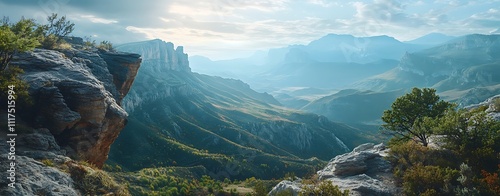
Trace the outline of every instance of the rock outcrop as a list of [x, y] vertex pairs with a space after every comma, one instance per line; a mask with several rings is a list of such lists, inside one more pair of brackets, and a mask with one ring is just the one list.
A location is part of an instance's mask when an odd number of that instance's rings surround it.
[[32, 52], [23, 53], [16, 56], [10, 64], [21, 68], [26, 72], [21, 76], [30, 86], [29, 92], [35, 103], [29, 112], [31, 113], [26, 121], [36, 128], [46, 128], [53, 136], [56, 142], [69, 156], [78, 160], [84, 160], [101, 167], [107, 158], [110, 146], [124, 127], [126, 123], [127, 113], [120, 106], [120, 102], [127, 93], [131, 86], [141, 62], [140, 56], [136, 54], [112, 52], [97, 50], [78, 50], [72, 49], [59, 52], [54, 50], [36, 49]]
[[[13, 185], [14, 189], [7, 186], [11, 182], [10, 179], [4, 177], [0, 178], [0, 195], [24, 196], [25, 195], [50, 195], [55, 196], [78, 195], [79, 191], [75, 187], [74, 182], [68, 173], [63, 172], [56, 168], [47, 166], [39, 160], [50, 160], [51, 163], [61, 164], [71, 159], [62, 155], [65, 153], [56, 142], [52, 134], [46, 129], [35, 129], [30, 133], [19, 134], [16, 145], [15, 170], [15, 176], [16, 181]], [[9, 147], [6, 142], [0, 142], [0, 160], [8, 160], [8, 151]], [[1, 163], [0, 168], [3, 171], [12, 170], [9, 164]], [[0, 135], [1, 141], [5, 141], [5, 133]], [[10, 163], [6, 161], [5, 163]]]
[[484, 106], [487, 107], [486, 111], [488, 116], [489, 116], [498, 121], [500, 121], [500, 105], [497, 103], [500, 103], [500, 94], [489, 98], [486, 100], [478, 104], [471, 105], [466, 107], [467, 109], [471, 109]]
[[293, 194], [291, 195], [293, 196], [297, 196], [302, 191], [302, 187], [304, 186], [301, 179], [297, 179], [293, 181], [288, 180], [284, 180], [279, 183], [270, 191], [269, 195], [276, 195], [277, 193], [286, 192]]
[[[325, 168], [317, 172], [319, 180], [329, 180], [335, 185], [339, 186], [340, 190], [350, 190], [350, 195], [397, 195], [399, 192], [393, 181], [391, 164], [383, 158], [387, 155], [387, 150], [383, 144], [374, 145], [370, 143], [358, 146], [351, 152], [337, 156], [331, 160]], [[283, 181], [276, 186], [270, 193], [271, 196], [281, 191], [288, 190], [297, 195], [305, 185], [301, 184], [300, 180], [292, 182], [288, 181]]]

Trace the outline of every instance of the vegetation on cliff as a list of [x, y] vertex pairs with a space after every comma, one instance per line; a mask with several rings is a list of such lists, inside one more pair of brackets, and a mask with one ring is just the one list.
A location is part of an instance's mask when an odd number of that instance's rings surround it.
[[[500, 182], [498, 177], [500, 164], [500, 123], [489, 117], [485, 111], [488, 107], [481, 107], [469, 110], [453, 108], [451, 103], [440, 101], [435, 94], [435, 90], [429, 89], [413, 89], [412, 92], [397, 99], [393, 105], [393, 109], [399, 109], [399, 121], [391, 121], [389, 117], [392, 112], [386, 111], [383, 118], [385, 122], [393, 123], [391, 128], [398, 128], [403, 127], [407, 128], [405, 132], [400, 132], [401, 137], [394, 137], [391, 142], [391, 149], [389, 159], [394, 166], [394, 173], [398, 184], [403, 187], [403, 192], [407, 195], [500, 195]], [[432, 103], [440, 103], [439, 112], [429, 113], [428, 109], [437, 104], [430, 104], [424, 99], [432, 97]], [[412, 107], [400, 107], [406, 102], [410, 96], [415, 98], [411, 103]], [[408, 123], [403, 126], [394, 124], [401, 121]], [[414, 97], [422, 92], [428, 96]], [[426, 134], [419, 138], [419, 134]]]

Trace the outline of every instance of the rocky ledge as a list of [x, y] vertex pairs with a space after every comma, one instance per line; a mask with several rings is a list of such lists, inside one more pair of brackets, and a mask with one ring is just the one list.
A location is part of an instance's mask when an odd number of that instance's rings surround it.
[[[377, 196], [392, 195], [398, 195], [399, 191], [395, 185], [392, 173], [392, 168], [389, 162], [384, 159], [388, 151], [382, 143], [377, 145], [370, 143], [358, 146], [351, 152], [337, 156], [330, 161], [325, 168], [317, 172], [319, 180], [329, 180], [335, 185], [339, 186], [340, 190], [350, 190], [350, 195], [358, 196], [359, 195], [373, 195]], [[302, 189], [306, 185], [302, 184], [300, 179], [295, 181], [283, 181], [273, 188], [269, 194], [270, 195], [275, 195], [280, 192], [285, 191], [291, 191], [293, 195], [297, 195]]]
[[28, 111], [20, 111], [29, 113], [24, 121], [28, 122], [29, 126], [36, 128], [46, 128], [53, 136], [57, 144], [66, 155], [77, 160], [82, 160], [94, 164], [98, 167], [102, 167], [107, 158], [110, 147], [126, 123], [127, 114], [119, 104], [130, 88], [141, 63], [140, 55], [136, 54], [113, 52], [95, 49], [91, 50], [75, 49], [69, 49], [60, 51], [40, 49], [35, 49], [34, 51], [20, 54], [14, 57], [11, 66], [18, 66], [26, 72], [21, 77], [30, 85], [29, 92], [34, 104]]

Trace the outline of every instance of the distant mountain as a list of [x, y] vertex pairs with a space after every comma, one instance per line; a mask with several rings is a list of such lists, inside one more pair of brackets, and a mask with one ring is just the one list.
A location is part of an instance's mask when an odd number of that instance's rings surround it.
[[396, 98], [404, 94], [406, 91], [400, 90], [384, 92], [362, 91], [351, 89], [346, 89], [322, 98], [316, 100], [303, 107], [302, 110], [323, 115], [334, 121], [349, 123], [380, 124], [381, 122], [380, 118], [382, 115], [384, 110], [390, 109], [391, 104], [395, 101]]
[[[343, 153], [357, 145], [370, 140], [364, 137], [361, 131], [342, 124], [335, 123], [322, 116], [300, 112], [284, 108], [269, 94], [255, 92], [246, 84], [237, 80], [199, 74], [191, 72], [187, 60], [187, 55], [177, 49], [173, 50], [173, 44], [157, 40], [153, 41], [129, 44], [118, 47], [117, 50], [139, 52], [144, 59], [135, 81], [127, 97], [123, 100], [123, 105], [129, 113], [129, 122], [111, 149], [109, 162], [121, 164], [125, 169], [132, 170], [158, 166], [202, 166], [217, 178], [244, 178], [253, 176], [263, 178], [275, 178], [283, 175], [287, 172], [312, 170], [334, 155]], [[149, 54], [164, 50], [168, 54]], [[228, 167], [233, 168], [229, 172]]]
[[190, 66], [194, 72], [210, 75], [232, 78], [239, 79], [244, 79], [254, 74], [261, 72], [265, 68], [265, 64], [266, 54], [262, 51], [258, 51], [253, 55], [246, 58], [240, 58], [225, 60], [216, 60], [214, 61], [206, 57], [197, 55], [189, 57]]
[[342, 88], [352, 83], [374, 75], [380, 74], [397, 66], [398, 62], [395, 60], [385, 59], [363, 64], [351, 62], [317, 62], [313, 61], [293, 62], [288, 62], [283, 64], [260, 75], [258, 79], [261, 84], [270, 84], [277, 89], [292, 87], [302, 87], [323, 88], [330, 89], [335, 88], [337, 89]]
[[306, 46], [306, 50], [311, 57], [316, 60], [322, 62], [347, 62], [366, 63], [376, 61], [382, 59], [392, 59], [397, 60], [403, 56], [405, 52], [416, 51], [423, 48], [417, 45], [403, 43], [391, 37], [387, 36], [359, 37], [355, 37], [351, 35], [342, 35], [330, 34], [317, 40], [311, 42]]
[[407, 89], [415, 86], [420, 87], [431, 87], [436, 88], [441, 95], [448, 100], [455, 101], [459, 101], [463, 105], [470, 105], [500, 92], [500, 51], [500, 35], [484, 35], [474, 34], [457, 38], [435, 47], [413, 53], [406, 53], [399, 63], [397, 67], [382, 74], [360, 81], [353, 85], [354, 88], [361, 89], [383, 91], [399, 89]]
[[353, 82], [388, 71], [396, 66], [397, 62], [405, 53], [418, 51], [429, 46], [401, 42], [389, 36], [357, 37], [350, 35], [329, 34], [306, 45], [291, 45], [287, 47], [269, 49], [267, 53], [258, 52], [253, 57], [221, 61], [209, 61], [205, 58], [194, 57], [191, 59], [195, 65], [194, 71], [202, 73], [240, 79], [248, 83], [254, 88], [263, 91], [271, 92], [282, 88], [293, 87], [331, 88], [342, 88]]
[[416, 38], [416, 39], [404, 42], [405, 43], [421, 45], [425, 45], [438, 46], [436, 45], [442, 44], [456, 38], [456, 37], [443, 34], [439, 33], [431, 33], [418, 38]]

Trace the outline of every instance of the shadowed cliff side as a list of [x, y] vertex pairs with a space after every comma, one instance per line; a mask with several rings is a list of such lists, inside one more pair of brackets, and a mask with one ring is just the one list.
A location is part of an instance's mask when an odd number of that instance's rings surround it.
[[32, 52], [19, 54], [10, 64], [24, 69], [25, 73], [21, 76], [30, 86], [29, 92], [34, 102], [25, 121], [35, 128], [47, 128], [55, 138], [59, 146], [66, 150], [67, 155], [78, 160], [84, 160], [101, 168], [107, 158], [110, 146], [114, 141], [127, 122], [127, 113], [120, 106], [121, 99], [126, 95], [134, 79], [141, 62], [140, 56], [136, 54], [111, 52], [102, 50], [82, 50], [72, 49], [60, 51], [36, 49]]

